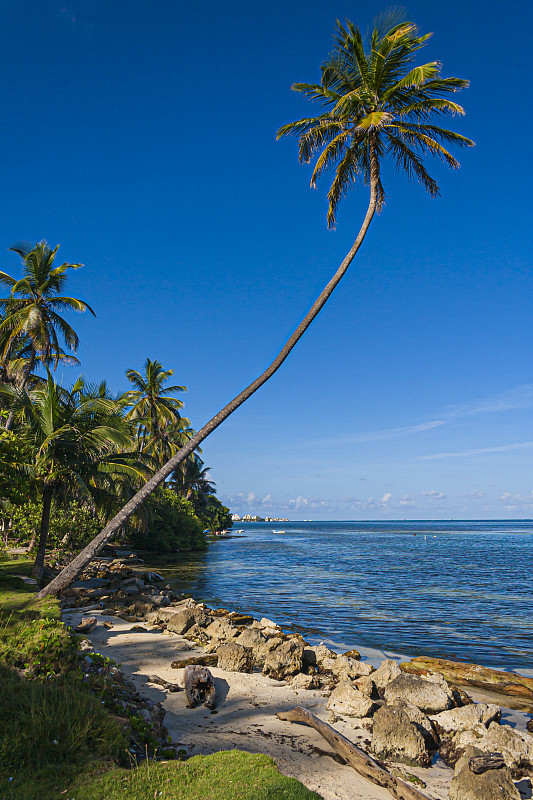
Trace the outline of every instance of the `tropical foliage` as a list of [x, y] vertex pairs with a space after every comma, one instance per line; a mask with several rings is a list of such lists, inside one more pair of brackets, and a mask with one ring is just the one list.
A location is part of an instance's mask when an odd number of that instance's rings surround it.
[[[48, 547], [78, 550], [82, 548], [160, 465], [195, 435], [187, 418], [181, 415], [184, 403], [174, 395], [186, 391], [186, 386], [168, 384], [174, 370], [164, 368], [159, 361], [147, 358], [141, 371], [128, 369], [125, 376], [133, 388], [114, 396], [105, 380], [90, 386], [81, 376], [67, 389], [56, 382], [50, 370], [65, 360], [77, 363], [76, 357], [60, 348], [59, 334], [68, 352], [76, 351], [79, 343], [77, 334], [59, 312], [92, 310], [87, 303], [64, 294], [68, 270], [80, 268], [80, 264], [53, 265], [58, 248], [51, 249], [44, 241], [36, 244], [10, 247], [22, 258], [23, 277], [18, 280], [0, 271], [0, 281], [11, 290], [11, 295], [0, 300], [0, 513], [4, 544], [9, 537], [16, 545], [37, 546], [34, 575], [41, 579]], [[193, 452], [178, 474], [124, 525], [123, 537], [136, 546], [154, 550], [171, 551], [205, 547], [204, 530], [226, 518], [213, 514], [215, 488], [198, 452]]]

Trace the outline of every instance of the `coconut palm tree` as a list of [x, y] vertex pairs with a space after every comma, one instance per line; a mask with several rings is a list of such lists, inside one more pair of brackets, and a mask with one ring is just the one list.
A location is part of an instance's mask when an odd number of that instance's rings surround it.
[[215, 429], [270, 378], [279, 368], [325, 304], [345, 273], [362, 243], [375, 213], [383, 203], [384, 193], [380, 165], [384, 158], [391, 157], [402, 170], [418, 179], [433, 197], [439, 188], [424, 166], [423, 156], [439, 156], [449, 167], [456, 168], [458, 163], [445, 147], [449, 145], [472, 146], [473, 142], [465, 137], [434, 124], [434, 120], [447, 115], [462, 114], [464, 110], [448, 97], [469, 84], [463, 79], [441, 77], [439, 63], [414, 64], [414, 57], [430, 36], [418, 34], [416, 26], [408, 22], [375, 26], [366, 45], [360, 32], [350, 21], [344, 26], [338, 23], [335, 38], [335, 49], [322, 65], [320, 84], [294, 84], [294, 89], [322, 105], [324, 113], [283, 126], [277, 136], [296, 135], [300, 143], [300, 160], [306, 162], [319, 153], [313, 175], [313, 183], [326, 170], [334, 169], [334, 177], [329, 193], [328, 224], [333, 226], [338, 205], [352, 184], [361, 181], [369, 187], [369, 203], [363, 223], [352, 247], [336, 272], [269, 367], [206, 424], [163, 468], [158, 471], [60, 575], [39, 593], [39, 598], [58, 591], [69, 583], [110, 539], [136, 509], [198, 446]]
[[[10, 297], [0, 298], [5, 317], [0, 324], [0, 334], [4, 334], [3, 353], [7, 353], [12, 344], [22, 336], [31, 342], [31, 352], [23, 374], [21, 385], [23, 390], [38, 359], [57, 368], [62, 352], [57, 334], [63, 338], [68, 349], [76, 352], [79, 342], [77, 334], [58, 312], [69, 309], [79, 312], [89, 310], [94, 316], [94, 311], [87, 303], [76, 298], [61, 295], [67, 280], [66, 270], [79, 268], [84, 265], [65, 263], [54, 267], [59, 244], [52, 250], [44, 240], [33, 245], [26, 243], [15, 244], [10, 249], [21, 257], [24, 275], [18, 281], [0, 270], [0, 283], [11, 290]], [[5, 427], [10, 430], [12, 423], [11, 414]]]
[[209, 475], [210, 468], [206, 466], [198, 454], [194, 454], [185, 461], [180, 464], [173, 472], [168, 485], [178, 494], [188, 500], [192, 500], [197, 510], [206, 504], [208, 495], [216, 493], [215, 484], [210, 480]]
[[39, 488], [42, 499], [42, 512], [39, 543], [33, 573], [38, 579], [42, 577], [52, 502], [53, 498], [73, 497], [94, 507], [94, 497], [98, 495], [102, 476], [105, 480], [112, 473], [126, 474], [135, 479], [143, 479], [145, 475], [131, 455], [116, 452], [130, 443], [130, 426], [113, 402], [88, 393], [83, 378], [79, 378], [69, 390], [56, 385], [47, 367], [47, 380], [36, 389], [28, 391], [1, 384], [0, 391], [9, 401], [22, 420], [23, 442], [33, 461], [32, 478]]
[[147, 357], [143, 373], [130, 369], [126, 370], [126, 375], [135, 388], [127, 393], [130, 403], [132, 407], [128, 414], [128, 418], [139, 425], [139, 427], [154, 436], [170, 423], [177, 422], [180, 418], [179, 410], [183, 408], [184, 403], [177, 398], [168, 396], [172, 392], [183, 392], [187, 391], [186, 387], [176, 385], [168, 386], [164, 385], [173, 374], [173, 370], [164, 370], [162, 365], [158, 360], [152, 361]]

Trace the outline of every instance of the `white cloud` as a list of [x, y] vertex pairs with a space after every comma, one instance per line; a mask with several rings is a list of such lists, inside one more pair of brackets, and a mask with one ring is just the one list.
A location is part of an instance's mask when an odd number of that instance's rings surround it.
[[385, 505], [387, 505], [389, 502], [392, 496], [390, 492], [388, 492], [384, 494], [380, 502]]
[[500, 446], [472, 449], [462, 451], [450, 452], [442, 452], [423, 456], [419, 456], [417, 460], [429, 460], [469, 456], [497, 452], [503, 452], [521, 449], [525, 449], [533, 447], [533, 441], [516, 443]]
[[443, 499], [447, 496], [446, 495], [436, 490], [429, 490], [431, 491], [426, 491], [422, 492], [422, 496], [429, 497], [433, 499]]
[[497, 412], [530, 407], [533, 405], [533, 384], [523, 384], [498, 395], [491, 396], [481, 400], [470, 403], [448, 407], [447, 414], [451, 417], [458, 417], [474, 415], [482, 413]]
[[474, 499], [482, 499], [486, 497], [486, 493], [482, 491], [478, 490], [474, 490], [465, 493], [461, 496]]

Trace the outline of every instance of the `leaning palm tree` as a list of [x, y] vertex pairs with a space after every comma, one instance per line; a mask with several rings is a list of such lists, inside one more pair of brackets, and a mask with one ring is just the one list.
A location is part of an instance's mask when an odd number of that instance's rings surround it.
[[453, 169], [459, 165], [447, 149], [448, 145], [473, 146], [471, 139], [436, 125], [434, 120], [444, 116], [464, 113], [461, 107], [448, 98], [469, 83], [463, 79], [441, 77], [439, 63], [414, 64], [414, 56], [430, 37], [420, 35], [415, 25], [408, 23], [375, 26], [365, 47], [359, 30], [348, 21], [345, 27], [338, 22], [334, 50], [322, 65], [320, 84], [294, 84], [293, 89], [322, 104], [322, 113], [287, 125], [280, 129], [277, 136], [296, 135], [300, 144], [300, 160], [306, 162], [318, 154], [312, 183], [325, 171], [333, 169], [334, 175], [329, 194], [328, 224], [332, 226], [339, 203], [353, 183], [361, 181], [370, 189], [369, 205], [361, 228], [352, 247], [337, 271], [272, 363], [263, 373], [208, 422], [134, 497], [60, 575], [39, 593], [40, 597], [57, 592], [73, 579], [147, 498], [198, 445], [277, 371], [322, 308], [345, 273], [362, 243], [374, 215], [383, 203], [384, 193], [380, 165], [383, 158], [390, 157], [410, 176], [417, 178], [433, 197], [438, 191], [438, 186], [423, 164], [423, 155], [438, 156]]
[[[58, 312], [69, 309], [79, 312], [88, 310], [94, 315], [92, 308], [84, 301], [61, 294], [67, 280], [66, 270], [81, 268], [81, 264], [64, 263], [58, 266], [53, 266], [60, 245], [52, 249], [44, 240], [35, 244], [23, 243], [16, 244], [9, 248], [21, 257], [24, 275], [19, 281], [0, 270], [0, 283], [10, 289], [10, 297], [0, 298], [0, 303], [5, 310], [4, 318], [0, 324], [0, 334], [5, 334], [3, 344], [3, 354], [7, 353], [12, 344], [22, 336], [30, 340], [31, 352], [23, 374], [21, 385], [23, 390], [38, 358], [45, 364], [53, 363], [55, 369], [60, 361], [62, 352], [59, 342], [58, 334], [63, 338], [68, 349], [76, 352], [79, 342], [76, 332]], [[5, 428], [10, 429], [13, 419], [11, 414]]]

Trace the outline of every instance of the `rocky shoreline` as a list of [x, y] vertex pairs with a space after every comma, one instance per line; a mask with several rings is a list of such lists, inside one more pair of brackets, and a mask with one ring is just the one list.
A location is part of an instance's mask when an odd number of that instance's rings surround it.
[[[158, 634], [179, 639], [179, 656], [168, 664], [181, 683], [187, 664], [204, 665], [228, 682], [247, 679], [257, 688], [259, 672], [265, 685], [285, 687], [284, 701], [297, 694], [299, 704], [317, 707], [328, 722], [358, 743], [391, 771], [398, 770], [404, 780], [427, 784], [428, 797], [456, 800], [482, 800], [495, 797], [511, 800], [532, 796], [530, 779], [533, 774], [533, 736], [501, 723], [501, 708], [493, 702], [475, 702], [464, 689], [449, 676], [455, 662], [447, 662], [445, 671], [439, 660], [417, 659], [402, 665], [387, 659], [376, 669], [362, 659], [356, 649], [339, 654], [324, 645], [309, 645], [299, 633], [284, 633], [275, 622], [221, 609], [214, 609], [174, 594], [157, 573], [146, 572], [134, 557], [126, 559], [102, 559], [94, 563], [80, 580], [62, 594], [61, 601], [67, 619], [91, 613], [107, 617], [107, 631], [114, 629], [113, 616], [129, 634]], [[499, 690], [519, 691], [528, 703], [529, 681], [511, 673], [488, 675], [484, 685], [482, 668], [476, 667], [475, 680], [487, 690], [496, 680]], [[502, 759], [478, 774], [471, 769], [476, 758], [497, 752]], [[143, 716], [161, 727], [166, 701], [146, 708]], [[430, 784], [436, 761], [450, 774], [436, 789]], [[168, 699], [176, 682], [151, 674], [147, 683], [158, 677]], [[223, 711], [224, 701], [217, 688], [216, 710]], [[98, 623], [96, 618], [81, 623], [86, 629]]]

